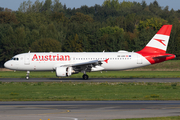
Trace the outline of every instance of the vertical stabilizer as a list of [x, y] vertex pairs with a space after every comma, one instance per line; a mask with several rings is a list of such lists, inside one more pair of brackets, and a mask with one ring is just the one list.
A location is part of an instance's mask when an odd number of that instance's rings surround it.
[[163, 25], [162, 27], [149, 42], [145, 47], [145, 48], [138, 52], [154, 53], [166, 53], [167, 48], [169, 40], [172, 27], [172, 25]]

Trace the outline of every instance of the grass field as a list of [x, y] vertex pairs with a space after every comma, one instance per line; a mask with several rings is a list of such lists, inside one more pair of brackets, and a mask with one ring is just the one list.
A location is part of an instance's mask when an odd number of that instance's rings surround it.
[[74, 83], [68, 82], [70, 83], [56, 82], [46, 82], [30, 83], [24, 82], [20, 83], [14, 82], [9, 83], [5, 82], [0, 82], [0, 101], [74, 101], [101, 100], [180, 100], [180, 83], [120, 83], [122, 82], [114, 83]]

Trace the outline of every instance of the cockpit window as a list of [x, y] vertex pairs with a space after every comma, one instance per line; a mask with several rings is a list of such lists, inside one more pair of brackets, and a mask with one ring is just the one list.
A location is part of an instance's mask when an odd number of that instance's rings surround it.
[[14, 60], [18, 61], [20, 59], [15, 57], [10, 60]]

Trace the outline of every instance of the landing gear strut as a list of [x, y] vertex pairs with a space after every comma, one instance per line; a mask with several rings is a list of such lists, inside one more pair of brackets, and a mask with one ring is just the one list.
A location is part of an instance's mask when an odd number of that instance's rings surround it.
[[85, 74], [82, 76], [84, 80], [86, 80], [90, 77], [86, 74]]
[[29, 78], [30, 71], [27, 71], [26, 78], [27, 81]]

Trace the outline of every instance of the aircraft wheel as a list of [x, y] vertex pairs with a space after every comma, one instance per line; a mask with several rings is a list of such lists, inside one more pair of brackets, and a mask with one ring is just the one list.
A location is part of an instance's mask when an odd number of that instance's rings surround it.
[[87, 80], [89, 78], [87, 74], [84, 74], [83, 77], [84, 80]]
[[26, 80], [29, 80], [29, 76], [26, 76]]
[[29, 80], [29, 77], [30, 71], [27, 71], [26, 78], [24, 79]]

